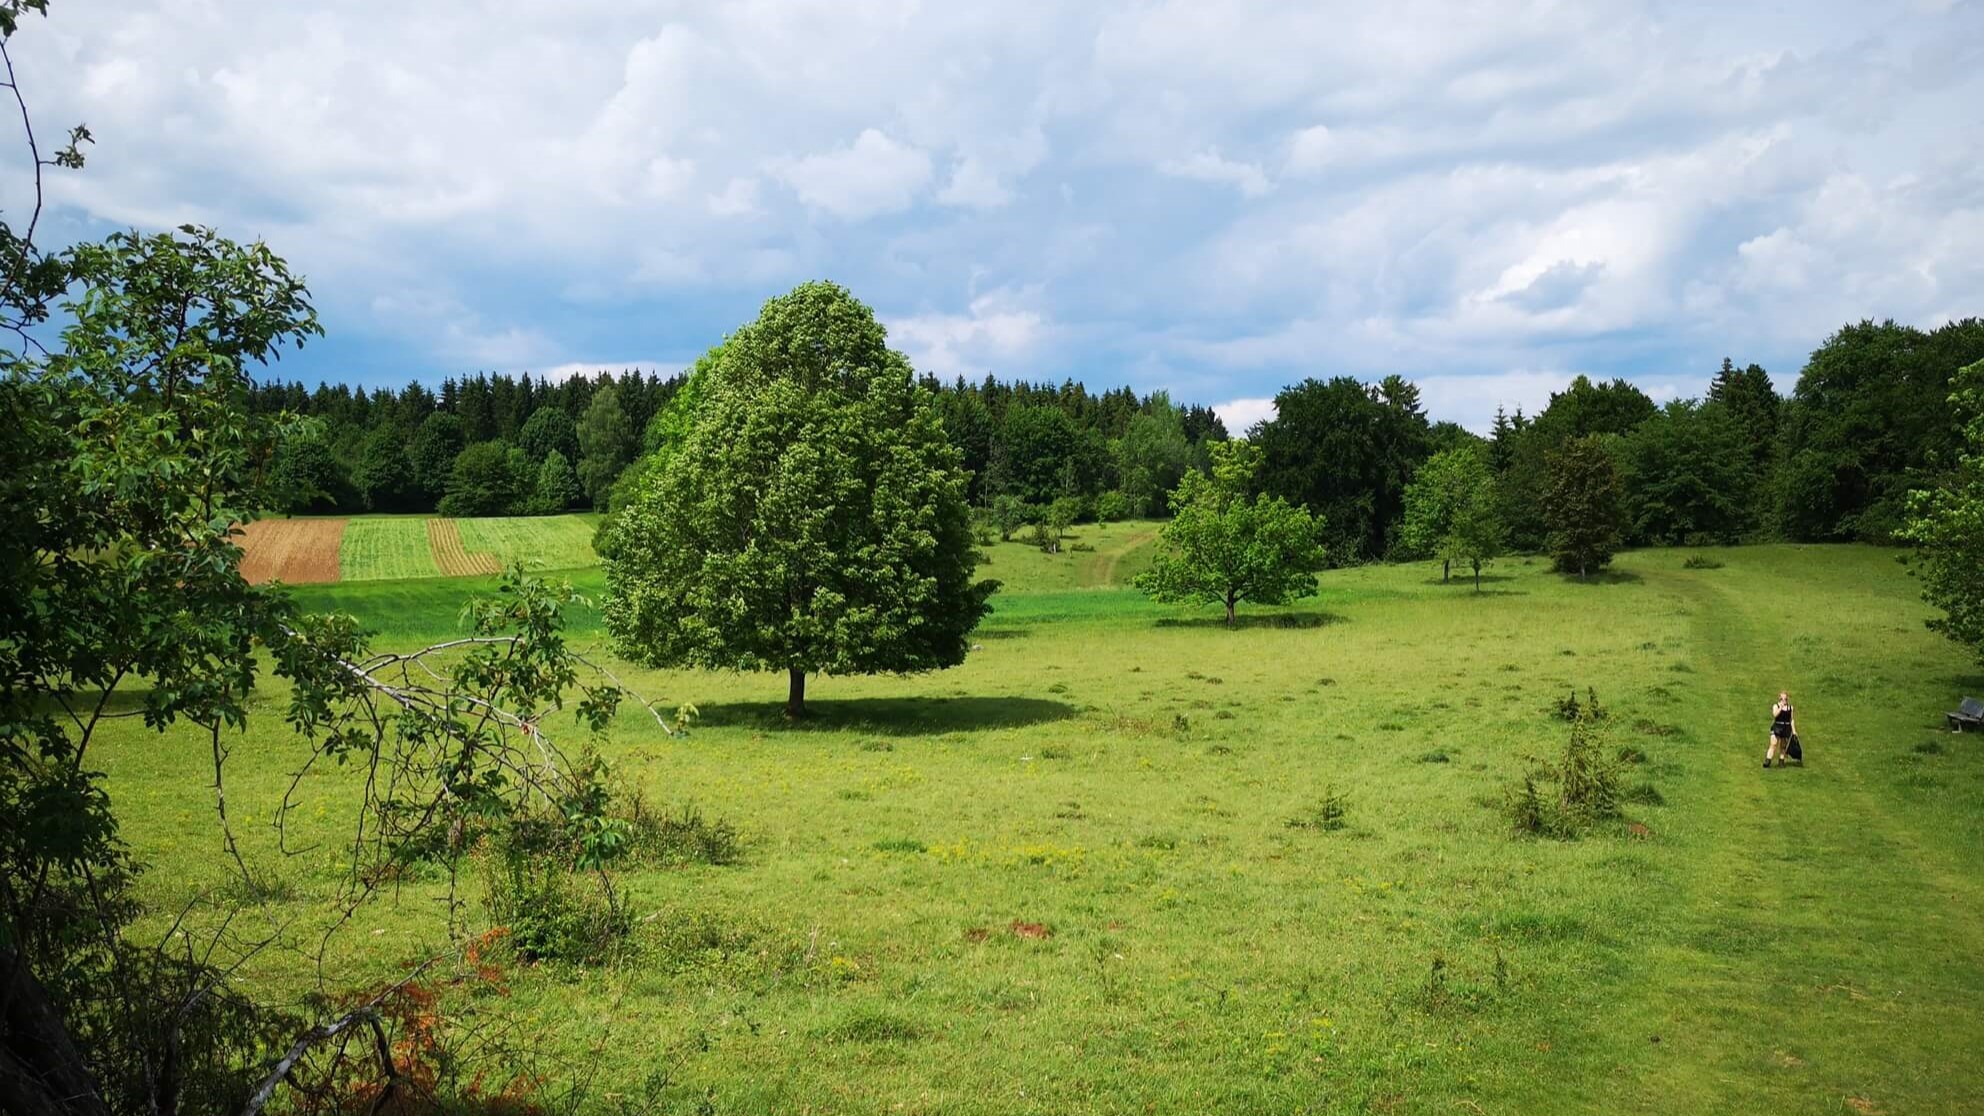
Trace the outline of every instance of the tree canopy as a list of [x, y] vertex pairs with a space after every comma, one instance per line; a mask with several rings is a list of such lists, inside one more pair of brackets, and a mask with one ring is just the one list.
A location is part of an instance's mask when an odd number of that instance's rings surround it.
[[1965, 367], [1954, 379], [1950, 407], [1963, 432], [1964, 444], [1955, 469], [1941, 485], [1912, 493], [1906, 534], [1918, 549], [1917, 571], [1922, 581], [1924, 598], [1944, 614], [1929, 621], [1931, 627], [1971, 650], [1984, 663], [1984, 360]]
[[1273, 495], [1252, 496], [1247, 492], [1259, 463], [1255, 448], [1247, 443], [1225, 443], [1213, 447], [1214, 474], [1188, 472], [1172, 496], [1173, 518], [1162, 528], [1153, 565], [1135, 579], [1137, 587], [1159, 602], [1204, 602], [1224, 605], [1226, 626], [1234, 626], [1240, 602], [1275, 605], [1315, 594], [1317, 573], [1327, 562], [1321, 522], [1305, 509]]
[[766, 303], [758, 318], [737, 331], [715, 352], [681, 452], [669, 456], [615, 523], [607, 570], [606, 624], [624, 653], [641, 663], [787, 672], [789, 714], [802, 715], [807, 673], [918, 672], [959, 664], [994, 585], [976, 580], [960, 455], [946, 438], [936, 406], [868, 308], [833, 283], [808, 283]]

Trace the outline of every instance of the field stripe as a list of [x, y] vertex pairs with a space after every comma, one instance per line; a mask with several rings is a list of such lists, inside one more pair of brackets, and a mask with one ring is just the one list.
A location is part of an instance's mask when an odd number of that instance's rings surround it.
[[440, 576], [442, 572], [435, 562], [427, 531], [422, 520], [410, 518], [366, 518], [353, 519], [346, 530], [339, 553], [339, 563], [343, 581], [383, 580]]
[[244, 552], [240, 567], [243, 577], [254, 585], [278, 580], [290, 584], [332, 583], [339, 580], [339, 553], [347, 519], [303, 519], [259, 520], [242, 527], [238, 541]]
[[471, 553], [464, 546], [456, 519], [431, 518], [425, 521], [431, 553], [436, 564], [444, 574], [455, 576], [500, 573], [501, 563], [495, 555], [484, 553]]

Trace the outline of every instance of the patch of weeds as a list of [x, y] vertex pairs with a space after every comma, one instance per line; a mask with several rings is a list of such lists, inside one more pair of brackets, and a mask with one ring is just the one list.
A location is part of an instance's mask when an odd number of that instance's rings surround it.
[[860, 750], [867, 752], [894, 752], [894, 745], [891, 741], [877, 739], [864, 742], [860, 746]]
[[1669, 672], [1680, 674], [1687, 674], [1694, 673], [1694, 669], [1688, 664], [1684, 662], [1675, 662], [1668, 667]]
[[1652, 782], [1640, 782], [1626, 789], [1622, 796], [1624, 801], [1651, 806], [1664, 806], [1667, 800]]
[[1422, 753], [1415, 762], [1444, 764], [1450, 762], [1450, 758], [1445, 751], [1436, 750]]
[[1934, 740], [1921, 742], [1913, 746], [1914, 753], [1926, 755], [1942, 754], [1945, 750], [1942, 744]]
[[1648, 697], [1660, 700], [1669, 700], [1673, 697], [1671, 691], [1662, 686], [1655, 685], [1645, 692]]
[[1318, 687], [1331, 687], [1337, 684], [1335, 679], [1328, 677], [1322, 677], [1317, 680], [1315, 684]]
[[1182, 714], [1175, 714], [1173, 720], [1173, 729], [1178, 732], [1183, 733], [1188, 733], [1191, 729], [1191, 724], [1189, 718]]
[[1204, 678], [1205, 682], [1210, 685], [1219, 685], [1223, 684], [1223, 679], [1216, 676], [1209, 676]]
[[1503, 806], [1506, 819], [1517, 833], [1571, 840], [1600, 820], [1618, 817], [1620, 797], [1619, 764], [1603, 752], [1603, 722], [1588, 705], [1572, 721], [1569, 739], [1559, 760], [1538, 764], [1506, 795]]
[[877, 852], [904, 854], [920, 854], [927, 851], [927, 846], [924, 842], [911, 838], [889, 838], [874, 842], [873, 847]]
[[1572, 649], [1562, 649], [1559, 653], [1560, 656], [1571, 657], [1575, 657], [1578, 653]]
[[1056, 810], [1055, 817], [1064, 820], [1085, 820], [1087, 816], [1083, 810], [1079, 802], [1069, 801], [1064, 803]]
[[1091, 544], [1084, 542], [1077, 542], [1070, 545], [1068, 549], [1072, 552], [1093, 552], [1095, 548]]
[[1235, 714], [1230, 710], [1225, 709], [1221, 709], [1214, 713], [1214, 718], [1220, 720], [1230, 720], [1235, 718]]
[[862, 802], [872, 800], [873, 796], [871, 792], [863, 788], [843, 788], [836, 791], [836, 797], [844, 801]]
[[1326, 786], [1322, 798], [1312, 807], [1288, 819], [1284, 824], [1289, 828], [1317, 831], [1338, 831], [1346, 825], [1348, 797], [1335, 791], [1332, 786]]
[[1663, 738], [1672, 736], [1680, 731], [1678, 726], [1658, 723], [1648, 718], [1641, 717], [1635, 720], [1632, 726], [1633, 730], [1639, 734]]
[[1593, 722], [1604, 721], [1610, 714], [1596, 699], [1595, 688], [1587, 688], [1587, 699], [1581, 703], [1573, 688], [1567, 697], [1554, 702], [1554, 710], [1557, 716], [1568, 722], [1576, 722], [1583, 718]]
[[1041, 760], [1065, 760], [1071, 758], [1072, 753], [1069, 749], [1059, 746], [1047, 746], [1040, 749], [1037, 754]]
[[561, 961], [588, 964], [609, 960], [632, 929], [632, 917], [603, 883], [605, 877], [577, 872], [568, 861], [511, 832], [492, 839], [483, 863], [486, 902], [493, 924], [507, 928], [509, 941], [521, 959], [536, 961]]
[[1178, 838], [1172, 834], [1147, 834], [1136, 839], [1135, 846], [1139, 848], [1166, 851], [1175, 850], [1178, 844]]
[[1184, 675], [1185, 678], [1193, 680], [1201, 680], [1206, 676], [1195, 670], [1187, 670]]
[[836, 1042], [874, 1044], [908, 1042], [918, 1040], [924, 1032], [919, 1024], [905, 1016], [879, 1010], [865, 1009], [856, 1011], [825, 1030], [821, 1037]]
[[743, 841], [739, 833], [726, 819], [708, 819], [694, 802], [686, 802], [674, 813], [651, 811], [637, 793], [632, 801], [629, 820], [630, 836], [629, 859], [639, 863], [670, 865], [703, 864], [718, 866], [736, 864], [741, 858]]
[[1215, 756], [1230, 756], [1236, 754], [1233, 748], [1224, 744], [1212, 744], [1207, 749], [1207, 754]]
[[1387, 721], [1379, 723], [1376, 727], [1379, 731], [1392, 732], [1400, 732], [1404, 731], [1404, 726], [1400, 723]]
[[1506, 663], [1497, 668], [1501, 672], [1508, 672], [1510, 673], [1519, 672], [1523, 669], [1521, 665], [1516, 663]]
[[1620, 763], [1630, 765], [1638, 765], [1646, 762], [1648, 758], [1645, 752], [1634, 746], [1624, 746], [1617, 751], [1617, 759]]
[[1724, 568], [1724, 564], [1720, 561], [1704, 555], [1691, 555], [1683, 561], [1682, 568], [1692, 570], [1710, 570]]

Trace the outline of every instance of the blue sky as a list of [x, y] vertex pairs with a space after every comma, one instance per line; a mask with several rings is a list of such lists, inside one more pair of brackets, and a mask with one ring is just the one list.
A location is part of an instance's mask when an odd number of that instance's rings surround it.
[[930, 3], [364, 2], [105, 0], [59, 5], [12, 44], [42, 129], [85, 120], [99, 139], [86, 170], [53, 186], [57, 236], [196, 221], [269, 243], [310, 279], [329, 337], [281, 364], [284, 377], [385, 384], [468, 372], [680, 367], [780, 292], [811, 277], [837, 279], [874, 307], [919, 370], [1170, 389], [1181, 400], [1221, 404], [1243, 426], [1281, 385], [1309, 376], [1403, 374], [1421, 383], [1431, 413], [1482, 428], [1498, 404], [1534, 409], [1573, 374], [1626, 375], [1660, 398], [1697, 393], [1722, 356], [1764, 363], [1787, 391], [1805, 354], [1842, 322], [1872, 315], [1929, 326], [1984, 310], [1984, 9], [1977, 3], [1636, 4]]

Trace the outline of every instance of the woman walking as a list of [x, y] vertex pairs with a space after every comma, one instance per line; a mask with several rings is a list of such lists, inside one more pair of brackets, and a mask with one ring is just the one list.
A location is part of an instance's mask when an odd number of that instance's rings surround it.
[[1782, 757], [1787, 761], [1789, 745], [1796, 733], [1793, 707], [1787, 692], [1781, 692], [1773, 706], [1769, 741], [1763, 765], [1765, 769], [1770, 768], [1774, 759]]

